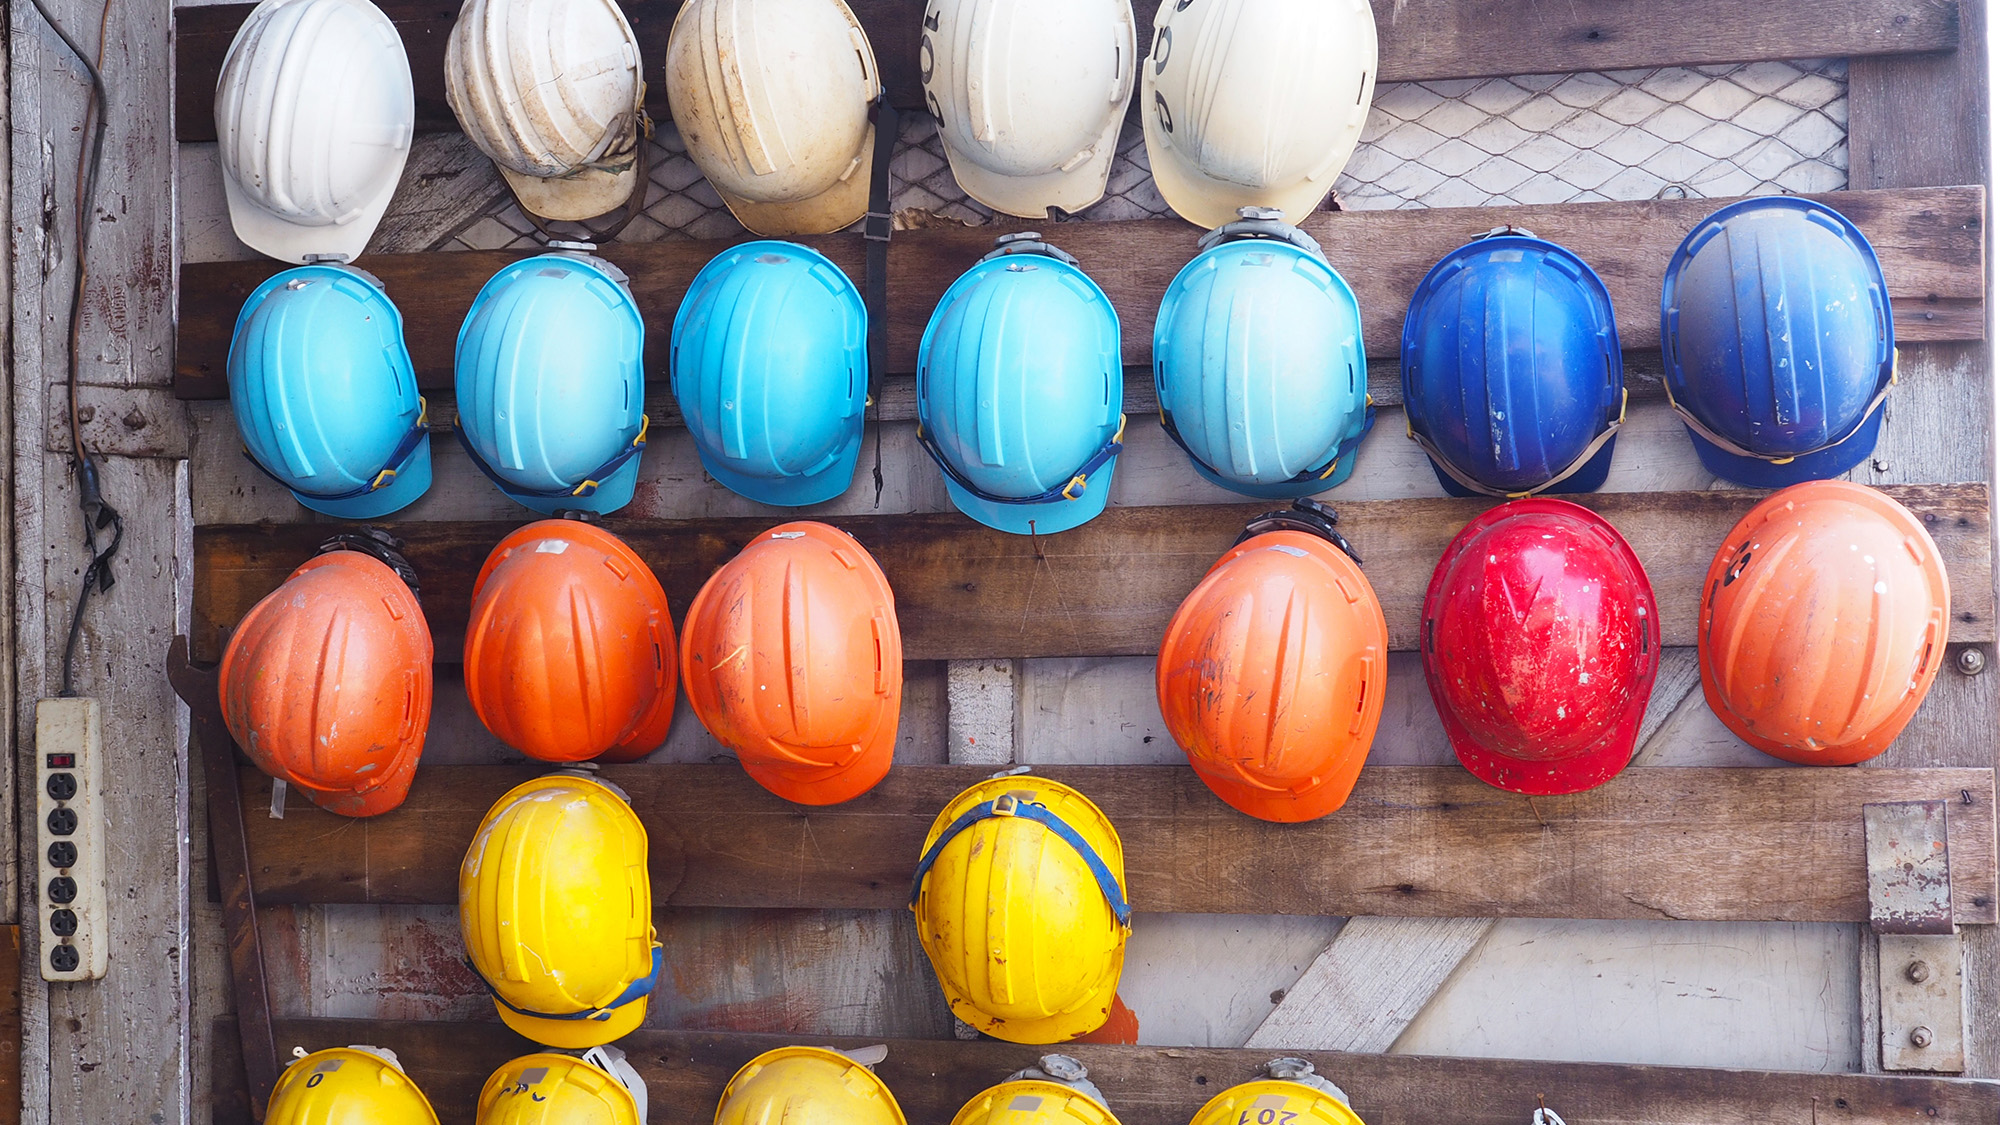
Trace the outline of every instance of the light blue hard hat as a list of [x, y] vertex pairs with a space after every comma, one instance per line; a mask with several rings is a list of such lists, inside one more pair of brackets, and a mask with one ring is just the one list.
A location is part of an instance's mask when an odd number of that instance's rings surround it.
[[843, 271], [814, 250], [783, 241], [754, 241], [731, 247], [708, 262], [695, 278], [675, 317], [670, 368], [673, 391], [706, 472], [734, 492], [767, 505], [800, 506], [832, 501], [848, 488], [859, 457], [868, 392], [867, 315], [861, 293]]
[[227, 363], [232, 408], [247, 456], [261, 470], [291, 490], [299, 503], [315, 511], [345, 519], [374, 519], [410, 505], [430, 487], [432, 474], [425, 401], [419, 394], [398, 311], [376, 278], [358, 269], [334, 264], [313, 264], [280, 272], [255, 288], [236, 320]]
[[1124, 430], [1120, 329], [1116, 312], [1102, 290], [1064, 253], [1031, 232], [1001, 236], [995, 249], [954, 282], [941, 299], [921, 340], [917, 381], [919, 441], [942, 470], [950, 499], [961, 512], [988, 526], [1014, 534], [1054, 534], [1086, 523], [1104, 509]]
[[1358, 303], [1349, 286], [1325, 260], [1317, 243], [1274, 210], [1245, 206], [1239, 219], [1201, 237], [1199, 254], [1180, 271], [1165, 294], [1155, 325], [1153, 348], [1154, 377], [1162, 425], [1206, 480], [1237, 493], [1268, 499], [1298, 498], [1335, 487], [1352, 475], [1359, 443], [1373, 424]]
[[608, 514], [631, 502], [647, 437], [642, 360], [644, 325], [623, 273], [606, 261], [577, 251], [535, 256], [506, 266], [487, 282], [474, 301], [458, 336], [455, 362], [459, 439], [475, 464], [509, 497], [545, 515], [572, 510]]

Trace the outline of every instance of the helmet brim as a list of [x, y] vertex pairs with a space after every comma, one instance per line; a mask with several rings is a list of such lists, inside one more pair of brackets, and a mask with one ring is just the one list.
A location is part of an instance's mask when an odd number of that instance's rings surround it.
[[1350, 769], [1329, 777], [1319, 785], [1301, 793], [1278, 794], [1251, 788], [1227, 776], [1196, 768], [1196, 775], [1221, 800], [1235, 810], [1251, 817], [1273, 823], [1301, 823], [1322, 818], [1341, 808], [1351, 794], [1363, 764], [1357, 757]]
[[741, 473], [723, 464], [697, 442], [697, 453], [705, 472], [731, 491], [761, 504], [779, 507], [801, 507], [829, 502], [843, 495], [851, 485], [858, 462], [864, 429], [857, 414], [852, 430], [833, 463], [820, 471], [792, 476], [774, 477]]
[[1046, 218], [1051, 207], [1075, 214], [1099, 202], [1104, 196], [1118, 136], [1124, 117], [1122, 103], [1118, 113], [1110, 115], [1090, 159], [1067, 171], [1054, 171], [1034, 176], [1015, 176], [995, 172], [956, 150], [947, 136], [943, 144], [954, 179], [970, 198], [997, 212], [1023, 218]]
[[635, 158], [625, 170], [616, 172], [595, 168], [586, 168], [560, 178], [543, 178], [523, 174], [502, 166], [496, 166], [522, 208], [546, 219], [554, 221], [584, 221], [602, 216], [626, 205], [634, 190], [645, 190], [637, 183], [639, 163]]
[[430, 442], [427, 438], [420, 442], [389, 484], [374, 491], [343, 500], [324, 500], [293, 492], [295, 499], [309, 510], [347, 520], [364, 520], [378, 518], [398, 511], [417, 501], [426, 493], [432, 482], [433, 474]]
[[233, 229], [238, 239], [250, 248], [271, 258], [304, 265], [309, 255], [340, 256], [350, 262], [360, 257], [386, 212], [395, 193], [408, 153], [407, 144], [396, 157], [394, 170], [374, 197], [367, 201], [347, 223], [323, 226], [299, 225], [269, 212], [249, 197], [226, 170], [222, 177], [226, 203]]
[[1257, 189], [1214, 181], [1191, 168], [1175, 149], [1165, 144], [1157, 135], [1157, 125], [1152, 114], [1142, 113], [1147, 156], [1153, 178], [1164, 200], [1181, 217], [1210, 231], [1239, 218], [1238, 208], [1251, 206], [1280, 209], [1286, 222], [1297, 227], [1329, 194], [1341, 168], [1337, 167], [1324, 179], [1306, 181], [1280, 189]]
[[421, 756], [421, 745], [415, 751], [406, 754], [403, 760], [392, 765], [391, 772], [376, 785], [364, 790], [321, 790], [296, 785], [313, 804], [337, 815], [358, 818], [375, 816], [395, 810], [406, 800]]
[[[1562, 495], [1594, 492], [1601, 488], [1607, 478], [1617, 440], [1614, 434], [1583, 467], [1562, 482], [1541, 490], [1537, 495]], [[1469, 490], [1443, 470], [1434, 459], [1427, 455], [1427, 460], [1441, 486], [1449, 496], [1471, 498], [1492, 497]]]
[[1085, 489], [1073, 500], [1058, 500], [1040, 504], [1006, 504], [985, 500], [973, 495], [947, 477], [945, 481], [948, 496], [959, 511], [982, 524], [1000, 531], [1021, 535], [1050, 535], [1073, 529], [1097, 517], [1106, 508], [1113, 472], [1119, 457], [1114, 456], [1087, 477]]
[[495, 1001], [495, 1009], [509, 1028], [536, 1043], [565, 1050], [582, 1050], [610, 1043], [637, 1029], [644, 1020], [649, 998], [641, 997], [613, 1010], [602, 1020], [559, 1020], [523, 1015]]
[[841, 803], [866, 793], [884, 778], [892, 765], [896, 727], [892, 722], [886, 730], [876, 732], [853, 763], [837, 769], [806, 770], [778, 767], [747, 760], [741, 761], [746, 773], [761, 786], [782, 799], [801, 805], [822, 806]]
[[502, 484], [499, 489], [511, 499], [534, 511], [551, 516], [563, 511], [584, 511], [607, 515], [627, 506], [634, 497], [639, 470], [644, 454], [640, 453], [632, 457], [602, 481], [597, 489], [588, 497], [563, 496], [555, 497], [529, 496], [515, 493]]
[[1726, 452], [1690, 429], [1688, 435], [1705, 469], [1718, 477], [1754, 488], [1775, 489], [1809, 481], [1835, 478], [1853, 469], [1872, 453], [1877, 442], [1884, 411], [1878, 407], [1857, 431], [1839, 444], [1780, 464]]
[[1330, 490], [1344, 483], [1353, 475], [1359, 449], [1346, 456], [1333, 472], [1324, 477], [1303, 481], [1291, 481], [1274, 484], [1257, 484], [1226, 479], [1196, 458], [1190, 457], [1189, 461], [1199, 476], [1210, 483], [1229, 491], [1259, 499], [1287, 500], [1316, 495]]
[[730, 211], [748, 231], [766, 237], [786, 237], [829, 234], [843, 230], [863, 218], [868, 209], [873, 155], [876, 131], [871, 121], [864, 138], [858, 162], [848, 176], [820, 194], [806, 199], [781, 203], [760, 202], [735, 195], [710, 181]]
[[1499, 754], [1479, 746], [1454, 719], [1441, 715], [1454, 753], [1465, 768], [1486, 784], [1511, 792], [1527, 795], [1559, 795], [1581, 792], [1605, 784], [1628, 766], [1634, 754], [1638, 724], [1643, 715], [1645, 702], [1642, 698], [1623, 720], [1584, 752], [1564, 759], [1540, 762]]

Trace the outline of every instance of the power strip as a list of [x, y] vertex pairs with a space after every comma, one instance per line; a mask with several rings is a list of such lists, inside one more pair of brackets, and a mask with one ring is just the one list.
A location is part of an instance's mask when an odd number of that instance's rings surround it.
[[97, 980], [106, 974], [108, 959], [108, 923], [105, 878], [105, 831], [103, 805], [101, 713], [97, 699], [52, 697], [37, 702], [35, 751], [37, 760], [38, 888], [42, 978], [51, 981]]

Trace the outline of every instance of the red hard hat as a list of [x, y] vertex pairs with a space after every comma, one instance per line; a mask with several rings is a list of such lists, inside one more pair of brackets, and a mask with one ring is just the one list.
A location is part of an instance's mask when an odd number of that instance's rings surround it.
[[1225, 802], [1242, 812], [1271, 822], [1300, 822], [1327, 815], [1344, 804], [1358, 778], [1378, 725], [1386, 694], [1388, 639], [1383, 611], [1368, 579], [1343, 549], [1322, 535], [1287, 528], [1253, 535], [1226, 552], [1182, 603], [1167, 629], [1156, 666], [1156, 690], [1165, 725], [1203, 782]]
[[1615, 528], [1587, 508], [1561, 500], [1537, 497], [1496, 506], [1469, 523], [1448, 546], [1433, 575], [1423, 605], [1421, 655], [1429, 690], [1456, 754], [1471, 773], [1495, 787], [1532, 795], [1573, 793], [1605, 783], [1629, 763], [1661, 655], [1658, 612], [1649, 581], [1634, 552]]
[[225, 722], [233, 737], [261, 770], [303, 790], [315, 804], [345, 816], [373, 816], [398, 807], [406, 796], [424, 745], [432, 703], [432, 639], [416, 596], [391, 567], [359, 551], [339, 550], [310, 559], [246, 614], [231, 638], [220, 667], [219, 692]]
[[556, 519], [535, 522], [514, 531], [492, 550], [477, 578], [464, 647], [465, 686], [473, 709], [497, 738], [534, 759], [556, 762], [637, 760], [663, 744], [672, 721], [678, 683], [673, 630], [665, 592], [648, 566], [627, 544], [603, 528], [579, 521]]
[[823, 805], [845, 801], [870, 789], [886, 775], [893, 757], [901, 701], [902, 650], [891, 588], [872, 556], [853, 537], [820, 522], [790, 522], [762, 534], [707, 581], [690, 606], [683, 631], [682, 658], [691, 706], [708, 731], [738, 756], [750, 777], [780, 797], [802, 804]]

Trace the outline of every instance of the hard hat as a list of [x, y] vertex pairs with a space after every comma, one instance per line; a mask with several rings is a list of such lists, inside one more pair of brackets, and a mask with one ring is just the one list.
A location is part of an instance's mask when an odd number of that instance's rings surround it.
[[1401, 344], [1402, 382], [1409, 436], [1424, 448], [1440, 484], [1453, 496], [1523, 497], [1544, 492], [1575, 493], [1595, 490], [1605, 482], [1626, 400], [1621, 354], [1609, 293], [1591, 267], [1567, 249], [1523, 231], [1502, 227], [1445, 255], [1420, 282], [1406, 315]]
[[543, 520], [515, 530], [492, 549], [476, 579], [464, 647], [464, 683], [473, 711], [500, 740], [530, 757], [550, 762], [573, 762], [599, 757], [612, 762], [633, 761], [650, 753], [666, 741], [677, 693], [675, 642], [666, 594], [650, 568], [627, 544], [603, 528], [575, 520]]
[[1336, 487], [1351, 475], [1360, 441], [1373, 424], [1358, 304], [1349, 286], [1326, 262], [1316, 242], [1272, 210], [1245, 207], [1241, 218], [1201, 237], [1199, 255], [1180, 271], [1164, 295], [1153, 336], [1154, 379], [1164, 429], [1192, 460], [1199, 475], [1221, 487], [1259, 498], [1288, 499]]
[[313, 803], [343, 816], [373, 816], [398, 807], [405, 799], [423, 749], [433, 698], [432, 639], [416, 595], [391, 566], [358, 550], [334, 550], [307, 561], [243, 617], [230, 639], [219, 672], [220, 703], [228, 730], [252, 761], [269, 776], [300, 788]]
[[832, 501], [848, 488], [859, 456], [869, 384], [866, 311], [861, 294], [843, 271], [817, 252], [789, 242], [757, 241], [733, 246], [709, 261], [693, 281], [674, 319], [671, 360], [672, 388], [706, 472], [734, 492], [767, 505], [802, 506]]
[[644, 87], [637, 38], [619, 6], [611, 0], [466, 0], [449, 35], [444, 62], [446, 99], [469, 140], [493, 161], [525, 212], [550, 219], [576, 221], [603, 215], [645, 191], [641, 157], [642, 137], [649, 127], [643, 107]]
[[1150, 58], [1142, 65], [1141, 114], [1150, 169], [1165, 201], [1182, 217], [1211, 230], [1233, 220], [1243, 205], [1276, 208], [1297, 225], [1327, 195], [1356, 146], [1368, 114], [1377, 68], [1377, 40], [1373, 12], [1367, 0], [1210, 0], [1187, 4], [1179, 1], [1159, 6]]
[[1094, 1031], [1107, 1020], [1122, 967], [1132, 911], [1125, 892], [1122, 846], [1110, 820], [1080, 792], [1060, 783], [1028, 775], [1005, 775], [972, 785], [951, 801], [932, 823], [913, 881], [912, 900], [920, 940], [955, 1016], [987, 1035], [1016, 1043], [1056, 1043]]
[[1313, 1064], [1301, 1058], [1280, 1058], [1265, 1064], [1267, 1077], [1233, 1085], [1215, 1096], [1197, 1112], [1189, 1125], [1366, 1125], [1352, 1109], [1347, 1096], [1337, 1085], [1314, 1073]]
[[871, 555], [848, 534], [821, 523], [794, 521], [765, 532], [708, 579], [689, 607], [682, 638], [689, 702], [703, 726], [735, 754], [754, 780], [782, 798], [809, 806], [843, 802], [872, 788], [890, 769], [896, 740], [902, 685], [902, 647], [891, 586]]
[[[729, 1081], [718, 1104], [714, 1125], [905, 1125], [905, 1118], [891, 1091], [857, 1055], [812, 1046], [789, 1046], [762, 1053], [743, 1066]], [[885, 1051], [871, 1053], [878, 1061]]]
[[1001, 236], [996, 247], [949, 287], [930, 319], [921, 341], [917, 379], [918, 440], [943, 472], [949, 498], [961, 512], [990, 527], [1017, 534], [1052, 534], [1084, 524], [1104, 509], [1124, 432], [1121, 344], [1118, 317], [1108, 298], [1071, 257], [1031, 232]]
[[1628, 765], [1661, 657], [1659, 616], [1650, 582], [1626, 540], [1598, 514], [1568, 501], [1534, 497], [1498, 505], [1475, 518], [1451, 541], [1432, 575], [1422, 608], [1421, 659], [1432, 698], [1459, 761], [1479, 779], [1504, 790], [1533, 795], [1574, 793], [1605, 783]]
[[648, 1099], [644, 1081], [617, 1046], [597, 1046], [578, 1057], [554, 1053], [531, 1054], [506, 1063], [488, 1079], [478, 1098], [476, 1125], [645, 1125]]
[[1015, 1073], [999, 1084], [979, 1093], [958, 1111], [950, 1125], [1120, 1125], [1108, 1107], [1100, 1090], [1089, 1080], [1084, 1065], [1068, 1055], [1044, 1055], [1038, 1065]]
[[501, 1020], [526, 1038], [553, 1047], [577, 1050], [612, 1042], [640, 1025], [663, 966], [661, 947], [654, 937], [646, 832], [622, 791], [597, 779], [564, 770], [520, 784], [501, 797], [484, 817], [467, 851], [459, 875], [459, 913], [468, 964], [492, 995]]
[[623, 273], [608, 262], [584, 253], [562, 252], [528, 258], [503, 267], [479, 292], [458, 335], [455, 362], [459, 441], [474, 462], [509, 498], [546, 515], [572, 509], [608, 515], [631, 501], [647, 436], [642, 363], [644, 325]]
[[1868, 487], [1841, 480], [1796, 484], [1762, 500], [1730, 531], [1709, 567], [1703, 586], [1697, 648], [1704, 695], [1717, 717], [1744, 741], [1774, 757], [1803, 764], [1847, 765], [1873, 758], [1894, 742], [1926, 695], [1944, 659], [1949, 625], [1950, 588], [1938, 549], [1918, 518], [1894, 500]]
[[1719, 476], [1754, 487], [1773, 488], [1841, 475], [1867, 458], [1876, 443], [1885, 399], [1895, 380], [1894, 326], [1883, 273], [1868, 239], [1841, 214], [1823, 204], [1799, 197], [1764, 196], [1729, 204], [1702, 221], [1683, 241], [1668, 264], [1662, 296], [1662, 339], [1667, 393], [1706, 469]]
[[918, 59], [928, 108], [939, 122], [939, 133], [956, 180], [970, 197], [999, 212], [1030, 218], [1046, 217], [1050, 206], [1077, 213], [1102, 199], [1132, 88], [1135, 47], [1134, 17], [1130, 0], [928, 0]]
[[867, 211], [874, 135], [869, 108], [882, 91], [875, 58], [862, 26], [842, 0], [687, 0], [675, 18], [666, 53], [667, 100], [688, 154], [737, 218], [748, 230], [768, 237], [838, 232], [862, 218]]
[[268, 1101], [264, 1119], [265, 1125], [438, 1125], [438, 1119], [426, 1097], [402, 1069], [394, 1051], [371, 1046], [352, 1046], [323, 1049], [309, 1054], [295, 1048], [295, 1058], [280, 1075]]
[[367, 0], [263, 0], [247, 17], [225, 56], [216, 87], [215, 112], [225, 195], [235, 235], [250, 248], [274, 258], [301, 264], [318, 256], [349, 260], [360, 255], [391, 201], [411, 145], [415, 115], [413, 81], [403, 45], [390, 19]]
[[433, 479], [426, 404], [418, 390], [398, 311], [372, 274], [339, 265], [310, 265], [280, 272], [256, 287], [236, 319], [227, 364], [232, 409], [251, 462], [290, 491], [305, 508], [346, 519], [373, 519], [400, 510], [423, 495]]
[[1367, 757], [1385, 700], [1389, 645], [1383, 610], [1367, 578], [1349, 555], [1331, 540], [1331, 509], [1318, 506], [1295, 513], [1275, 513], [1283, 528], [1245, 536], [1217, 561], [1181, 605], [1168, 626], [1156, 664], [1156, 691], [1166, 727], [1204, 783], [1232, 808], [1267, 821], [1296, 822], [1322, 817], [1344, 804]]

